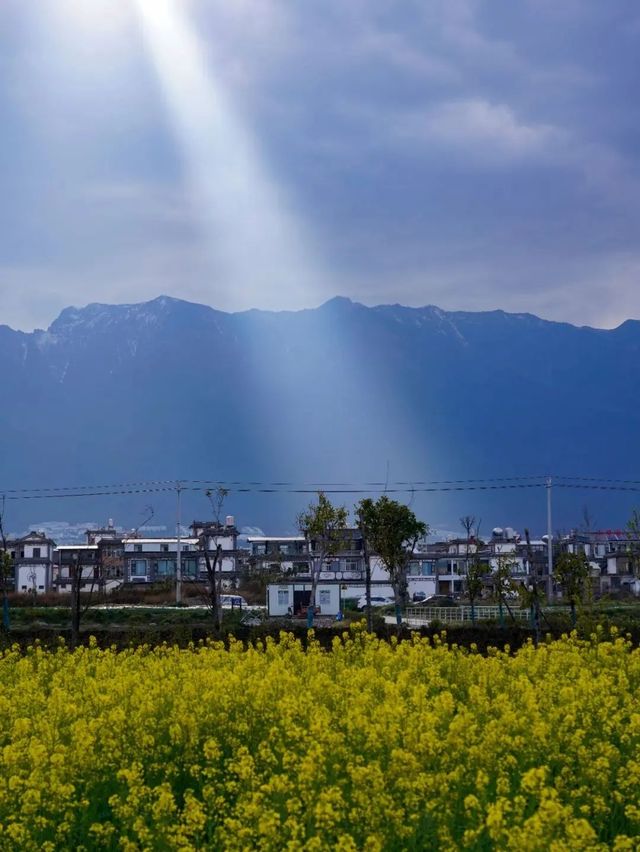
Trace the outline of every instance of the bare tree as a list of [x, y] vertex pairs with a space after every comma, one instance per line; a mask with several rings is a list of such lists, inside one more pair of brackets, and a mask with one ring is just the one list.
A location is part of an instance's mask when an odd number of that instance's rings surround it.
[[143, 510], [142, 514], [142, 519], [136, 528], [132, 532], [133, 537], [138, 537], [140, 530], [145, 528], [150, 522], [154, 518], [155, 514], [154, 507], [151, 505], [147, 505]]
[[465, 576], [468, 574], [469, 558], [471, 543], [474, 538], [474, 529], [476, 524], [476, 520], [475, 516], [469, 515], [465, 515], [460, 518], [460, 523], [465, 531], [466, 535], [465, 567]]
[[7, 540], [4, 525], [6, 498], [3, 494], [0, 504], [0, 581], [2, 592], [2, 623], [4, 630], [9, 631], [10, 625], [8, 590], [9, 578], [13, 568], [13, 562], [8, 551]]
[[[96, 581], [100, 581], [100, 566], [96, 558], [91, 564], [82, 563], [79, 552], [74, 552], [72, 556], [72, 561], [70, 567], [71, 591], [71, 636], [72, 646], [75, 647], [79, 644], [81, 621], [93, 602], [93, 596], [95, 589]], [[91, 569], [91, 584], [85, 598], [84, 605], [82, 601], [83, 583], [83, 574], [85, 567]]]
[[635, 508], [626, 526], [628, 538], [629, 539], [627, 548], [630, 559], [633, 576], [637, 579], [640, 574], [640, 512]]
[[363, 548], [363, 555], [365, 571], [365, 604], [367, 628], [368, 633], [372, 633], [373, 629], [373, 618], [371, 602], [371, 585], [372, 581], [371, 570], [371, 552], [370, 543], [371, 531], [368, 526], [370, 497], [359, 503], [355, 508], [355, 512], [356, 522], [362, 536]]
[[596, 522], [594, 517], [588, 505], [586, 503], [582, 509], [582, 524], [583, 528], [586, 533], [590, 533], [595, 527]]
[[207, 490], [206, 495], [210, 503], [212, 512], [212, 523], [204, 525], [200, 535], [200, 544], [204, 554], [207, 581], [206, 594], [207, 604], [212, 614], [215, 631], [219, 633], [222, 627], [221, 584], [222, 545], [219, 539], [222, 528], [221, 518], [224, 502], [228, 494], [228, 490], [220, 487], [213, 491]]

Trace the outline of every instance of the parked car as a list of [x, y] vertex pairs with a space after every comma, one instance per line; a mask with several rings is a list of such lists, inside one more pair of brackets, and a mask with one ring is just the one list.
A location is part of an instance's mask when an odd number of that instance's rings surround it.
[[[393, 606], [395, 602], [392, 597], [384, 596], [377, 596], [371, 595], [371, 607], [378, 607]], [[366, 595], [362, 595], [358, 600], [357, 609], [361, 611], [366, 610]]]
[[436, 608], [443, 607], [458, 607], [459, 605], [455, 599], [449, 596], [443, 595], [434, 595], [423, 600], [418, 604], [421, 606]]
[[427, 598], [426, 592], [422, 591], [417, 591], [413, 593], [412, 600], [413, 603], [420, 603], [424, 602]]

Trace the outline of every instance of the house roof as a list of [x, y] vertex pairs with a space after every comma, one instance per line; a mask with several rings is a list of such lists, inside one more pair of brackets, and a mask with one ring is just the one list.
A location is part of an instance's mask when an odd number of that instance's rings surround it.
[[259, 542], [305, 542], [306, 538], [303, 536], [248, 536], [246, 540], [250, 543]]
[[45, 543], [49, 543], [56, 544], [51, 538], [47, 537], [45, 533], [32, 530], [24, 536], [17, 539], [16, 541], [21, 543], [38, 542]]
[[99, 549], [98, 545], [83, 545], [60, 545], [55, 548], [59, 552], [63, 551], [67, 552], [76, 551], [88, 551], [86, 550], [96, 551]]
[[[177, 537], [167, 538], [142, 538], [132, 537], [132, 538], [123, 538], [123, 544], [177, 544]], [[181, 544], [195, 544], [199, 543], [197, 538], [180, 537]]]

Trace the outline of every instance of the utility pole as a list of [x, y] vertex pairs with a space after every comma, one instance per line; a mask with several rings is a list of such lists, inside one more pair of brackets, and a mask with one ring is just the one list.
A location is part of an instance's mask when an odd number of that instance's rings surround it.
[[182, 485], [180, 481], [176, 481], [177, 501], [177, 518], [176, 529], [177, 533], [176, 538], [177, 547], [176, 560], [176, 604], [179, 605], [182, 601], [182, 576], [181, 553], [181, 497]]
[[547, 599], [551, 600], [553, 589], [553, 545], [552, 522], [552, 479], [549, 475], [546, 480], [547, 500], [547, 590]]

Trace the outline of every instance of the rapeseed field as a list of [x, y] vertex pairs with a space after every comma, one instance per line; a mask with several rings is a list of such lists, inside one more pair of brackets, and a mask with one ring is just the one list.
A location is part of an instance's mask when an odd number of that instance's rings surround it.
[[306, 649], [289, 635], [245, 650], [240, 643], [114, 650], [97, 648], [8, 650], [0, 658], [0, 850], [339, 850], [507, 849], [514, 850], [628, 850], [640, 848], [640, 653], [621, 637], [580, 641], [574, 636], [540, 646], [480, 654], [446, 644], [445, 639], [385, 643], [354, 629], [325, 651], [312, 641]]

